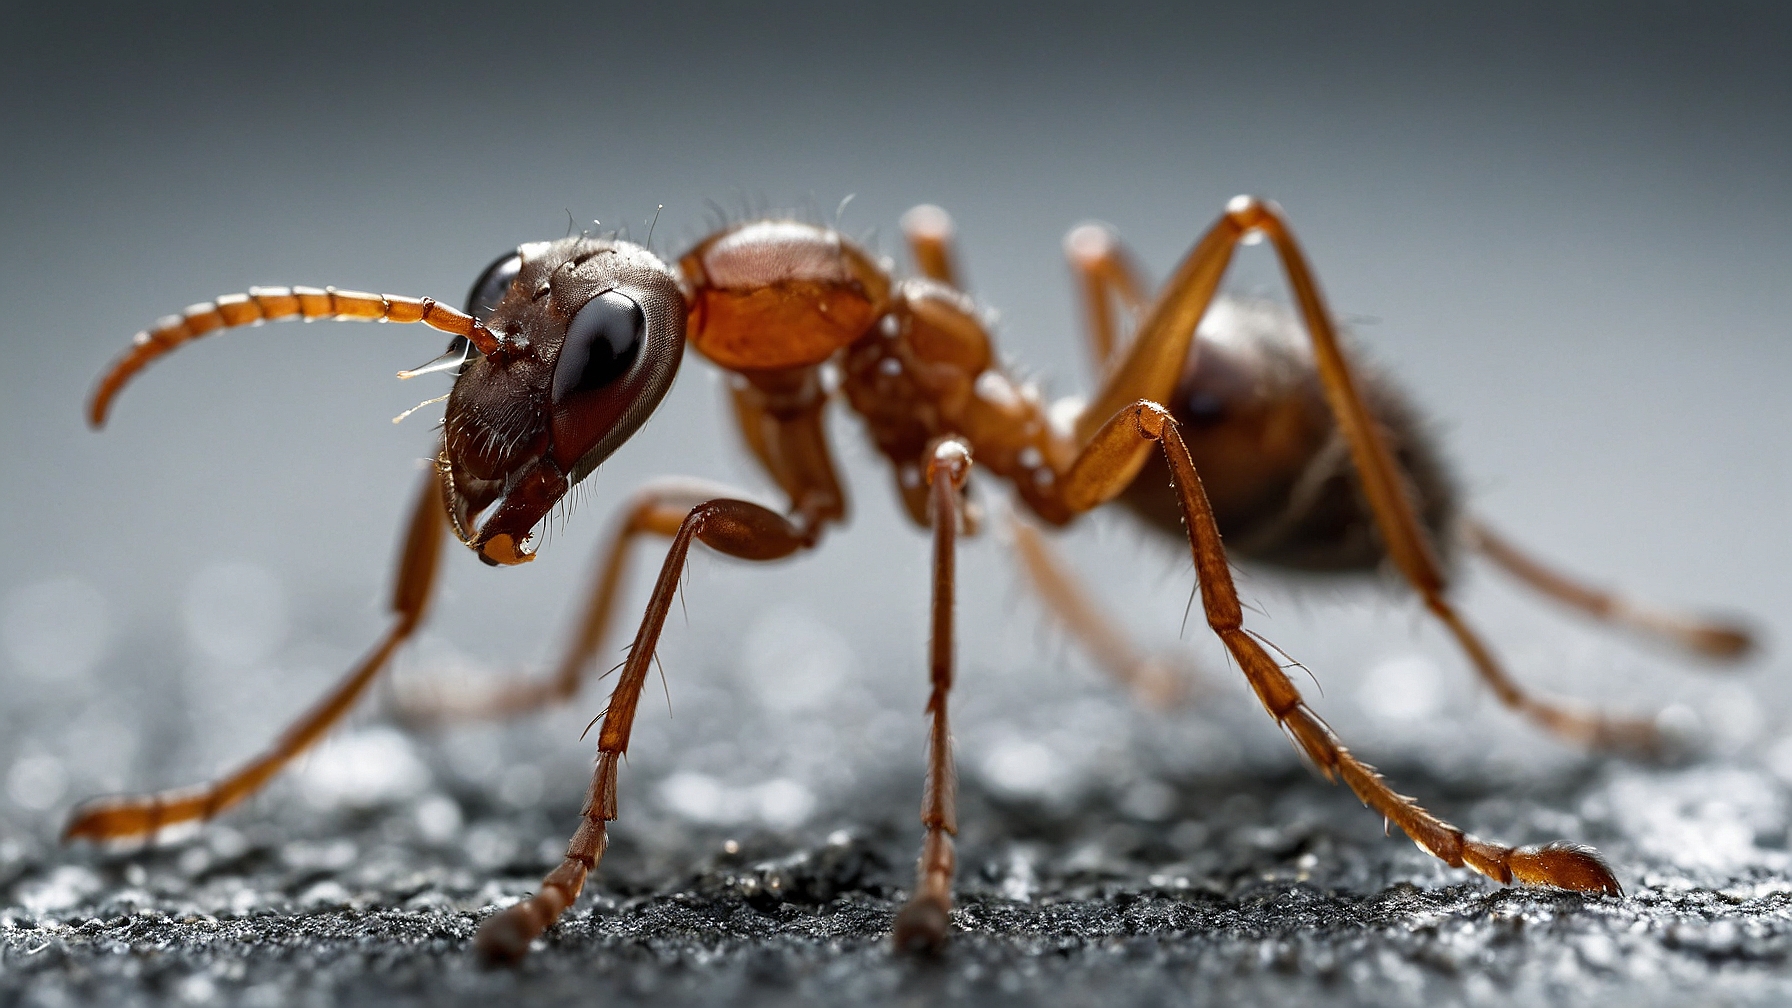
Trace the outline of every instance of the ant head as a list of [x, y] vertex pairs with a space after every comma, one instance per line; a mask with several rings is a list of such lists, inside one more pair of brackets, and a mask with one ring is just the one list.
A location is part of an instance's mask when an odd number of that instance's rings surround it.
[[[549, 509], [644, 424], [669, 389], [683, 353], [687, 309], [677, 276], [648, 250], [625, 241], [580, 237], [525, 245], [495, 261], [475, 283], [466, 309], [497, 338], [497, 351], [484, 355], [460, 338], [450, 351], [470, 353], [448, 398], [439, 466], [448, 515], [458, 535], [489, 564], [515, 564], [533, 558], [521, 548]], [[489, 508], [492, 514], [475, 529], [476, 518]]]

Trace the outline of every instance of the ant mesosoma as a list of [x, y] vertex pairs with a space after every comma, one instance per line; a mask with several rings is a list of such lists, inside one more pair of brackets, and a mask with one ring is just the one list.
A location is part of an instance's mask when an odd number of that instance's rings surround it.
[[[1554, 599], [1713, 657], [1737, 658], [1752, 646], [1745, 630], [1662, 613], [1574, 583], [1529, 559], [1462, 512], [1443, 465], [1413, 412], [1387, 383], [1352, 366], [1300, 246], [1274, 203], [1235, 198], [1154, 297], [1110, 231], [1085, 224], [1066, 239], [1102, 384], [1082, 409], [1054, 410], [1002, 371], [981, 311], [959, 288], [949, 217], [927, 205], [906, 213], [902, 226], [922, 277], [903, 279], [834, 229], [767, 218], [722, 227], [669, 266], [640, 244], [589, 235], [524, 245], [496, 260], [475, 283], [463, 313], [430, 299], [313, 288], [258, 288], [191, 307], [143, 333], [97, 384], [88, 418], [99, 427], [119, 389], [150, 361], [195, 338], [230, 327], [298, 317], [420, 323], [453, 335], [448, 354], [417, 372], [456, 369], [435, 464], [414, 507], [398, 564], [392, 628], [349, 675], [263, 755], [228, 777], [194, 790], [100, 799], [76, 811], [64, 835], [98, 840], [154, 834], [166, 824], [208, 818], [253, 793], [339, 719], [425, 617], [446, 528], [492, 566], [530, 561], [525, 545], [553, 506], [647, 421], [671, 385], [687, 345], [729, 373], [729, 396], [746, 444], [790, 502], [782, 513], [697, 482], [654, 482], [633, 499], [604, 550], [585, 620], [552, 680], [516, 683], [480, 705], [486, 713], [513, 713], [572, 697], [602, 640], [631, 544], [648, 533], [672, 542], [598, 730], [596, 766], [577, 831], [536, 894], [486, 919], [474, 943], [488, 960], [513, 961], [572, 904], [606, 849], [606, 824], [617, 817], [617, 774], [657, 642], [693, 542], [748, 560], [776, 560], [814, 547], [847, 513], [823, 418], [834, 391], [823, 367], [891, 465], [905, 510], [933, 536], [930, 726], [917, 884], [892, 929], [899, 948], [932, 949], [946, 940], [955, 864], [955, 782], [947, 703], [954, 671], [954, 540], [973, 518], [964, 491], [974, 465], [1005, 479], [1034, 517], [1057, 527], [1115, 498], [1190, 545], [1205, 617], [1273, 718], [1310, 760], [1437, 858], [1499, 880], [1621, 895], [1620, 885], [1594, 849], [1567, 843], [1517, 849], [1462, 833], [1400, 794], [1342, 745], [1244, 623], [1221, 534], [1235, 555], [1296, 569], [1369, 570], [1387, 561], [1405, 577], [1502, 702], [1558, 736], [1587, 746], [1648, 752], [1658, 741], [1652, 721], [1610, 718], [1523, 690], [1450, 602], [1447, 558], [1467, 546]], [[1061, 618], [1117, 676], [1158, 700], [1174, 695], [1176, 678], [1133, 654], [1028, 523], [1014, 519], [1022, 568]], [[1285, 269], [1307, 340], [1249, 325], [1238, 307], [1208, 315], [1237, 244], [1267, 237]]]

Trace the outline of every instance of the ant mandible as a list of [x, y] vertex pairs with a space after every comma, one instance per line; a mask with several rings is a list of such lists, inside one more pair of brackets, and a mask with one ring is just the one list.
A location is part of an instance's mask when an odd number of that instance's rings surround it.
[[[1411, 408], [1385, 381], [1352, 367], [1307, 261], [1277, 205], [1236, 197], [1154, 297], [1111, 232], [1088, 224], [1066, 238], [1102, 385], [1084, 409], [1056, 414], [1001, 369], [982, 314], [959, 287], [950, 218], [928, 205], [906, 213], [902, 226], [923, 277], [903, 280], [836, 230], [792, 220], [758, 219], [721, 228], [669, 266], [640, 244], [588, 235], [524, 245], [496, 260], [473, 285], [464, 314], [431, 299], [314, 288], [258, 288], [191, 307], [143, 333], [97, 384], [88, 418], [98, 428], [120, 388], [148, 363], [192, 339], [230, 327], [298, 317], [421, 323], [454, 336], [446, 356], [411, 374], [456, 368], [435, 463], [413, 510], [398, 563], [391, 629], [353, 671], [264, 754], [233, 774], [198, 789], [100, 799], [76, 810], [64, 838], [152, 836], [167, 824], [208, 818], [250, 795], [341, 718], [426, 614], [446, 528], [490, 565], [530, 561], [525, 545], [548, 511], [647, 421], [672, 383], [687, 344], [730, 374], [729, 396], [747, 446], [790, 501], [782, 513], [697, 482], [654, 482], [629, 504], [602, 555], [584, 622], [551, 681], [515, 683], [478, 705], [483, 713], [514, 713], [573, 696], [603, 637], [632, 543], [647, 533], [672, 543], [599, 727], [595, 773], [566, 855], [532, 896], [486, 919], [474, 944], [489, 961], [515, 961], [573, 902], [605, 852], [607, 823], [617, 817], [617, 777], [651, 661], [693, 541], [745, 560], [776, 560], [813, 547], [847, 512], [825, 431], [826, 366], [893, 471], [909, 517], [933, 533], [928, 747], [917, 884], [892, 927], [898, 948], [934, 949], [946, 940], [955, 864], [955, 781], [947, 705], [954, 672], [955, 539], [973, 517], [964, 492], [974, 465], [1005, 479], [1035, 517], [1057, 527], [1117, 497], [1190, 545], [1205, 617], [1275, 721], [1326, 777], [1342, 783], [1434, 857], [1499, 880], [1621, 896], [1619, 884], [1596, 850], [1567, 842], [1520, 849], [1473, 837], [1425, 811], [1344, 747], [1244, 624], [1221, 533], [1237, 555], [1297, 569], [1368, 570], [1389, 561], [1409, 582], [1502, 702], [1560, 737], [1591, 747], [1648, 752], [1658, 742], [1652, 721], [1607, 717], [1524, 691], [1450, 602], [1447, 558], [1466, 546], [1542, 592], [1600, 618], [1727, 659], [1752, 647], [1745, 630], [1655, 611], [1555, 575], [1462, 513], [1446, 472]], [[1016, 518], [1015, 539], [1026, 572], [1050, 606], [1116, 675], [1159, 700], [1174, 694], [1176, 680], [1134, 655], [1051, 552], [1036, 527]], [[1266, 236], [1284, 265], [1307, 342], [1243, 325], [1210, 325], [1196, 337], [1238, 244]]]

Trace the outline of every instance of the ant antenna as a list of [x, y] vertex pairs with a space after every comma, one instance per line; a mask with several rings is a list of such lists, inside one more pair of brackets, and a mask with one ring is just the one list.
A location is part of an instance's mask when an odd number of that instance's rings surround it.
[[837, 207], [834, 217], [834, 229], [837, 231], [846, 208], [855, 197], [857, 193], [848, 193], [840, 202]]
[[654, 229], [657, 225], [657, 221], [663, 208], [663, 203], [656, 207], [656, 212], [650, 225], [649, 232], [645, 244], [651, 250], [651, 241]]

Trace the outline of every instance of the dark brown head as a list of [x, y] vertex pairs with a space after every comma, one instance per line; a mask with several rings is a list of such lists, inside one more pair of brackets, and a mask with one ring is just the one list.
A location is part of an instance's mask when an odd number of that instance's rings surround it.
[[[465, 314], [429, 298], [312, 287], [260, 287], [195, 304], [139, 333], [97, 382], [87, 412], [94, 427], [104, 425], [116, 395], [148, 365], [189, 342], [214, 333], [287, 318], [419, 323], [455, 336], [448, 355], [411, 375], [460, 366], [446, 409], [443, 446], [438, 458], [444, 503], [455, 532], [490, 564], [516, 564], [532, 558], [521, 547], [552, 506], [645, 422], [668, 390], [683, 354], [688, 303], [675, 273], [646, 249], [624, 241], [581, 237], [524, 245], [493, 263], [475, 283]], [[475, 529], [476, 520], [490, 508], [490, 517]]]
[[683, 354], [687, 308], [676, 274], [646, 249], [625, 241], [581, 237], [525, 245], [494, 262], [475, 284], [466, 309], [494, 334], [500, 349], [485, 355], [472, 348], [448, 399], [439, 465], [448, 515], [458, 535], [489, 564], [518, 564], [533, 557], [521, 547], [554, 505], [641, 426], [668, 391]]

